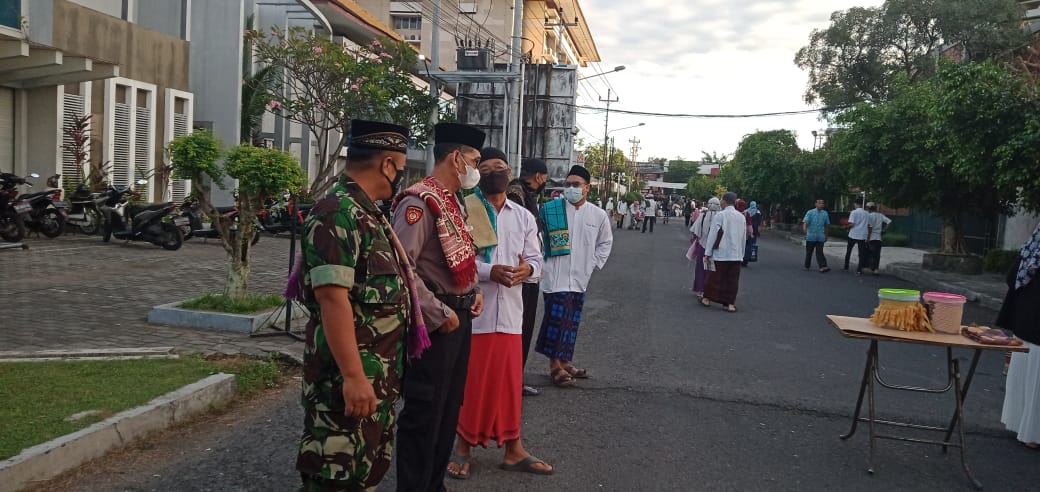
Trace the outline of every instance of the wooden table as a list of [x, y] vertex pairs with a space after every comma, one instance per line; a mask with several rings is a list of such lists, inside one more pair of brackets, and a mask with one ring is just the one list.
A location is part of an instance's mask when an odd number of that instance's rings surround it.
[[[1005, 346], [981, 344], [959, 334], [916, 332], [906, 332], [875, 326], [869, 319], [828, 315], [828, 321], [846, 337], [871, 340], [850, 431], [840, 437], [844, 440], [855, 435], [858, 422], [867, 422], [869, 430], [869, 449], [868, 472], [874, 474], [874, 452], [876, 439], [888, 439], [940, 445], [944, 452], [950, 447], [957, 447], [960, 451], [961, 464], [966, 475], [978, 489], [983, 485], [974, 477], [967, 463], [964, 423], [963, 403], [971, 384], [982, 350], [1029, 352], [1025, 346]], [[878, 371], [878, 341], [911, 343], [946, 347], [948, 380], [945, 388], [924, 388], [889, 383], [882, 379]], [[945, 427], [929, 426], [876, 419], [875, 407], [875, 383], [890, 389], [916, 392], [941, 394], [953, 390], [955, 397], [955, 409], [949, 425]], [[919, 439], [878, 433], [877, 427], [880, 425], [944, 432], [943, 440]], [[959, 362], [952, 354], [952, 348], [973, 349], [974, 353], [969, 369], [962, 383]], [[868, 417], [860, 417], [865, 394], [868, 401]], [[956, 427], [957, 441], [950, 441]]]

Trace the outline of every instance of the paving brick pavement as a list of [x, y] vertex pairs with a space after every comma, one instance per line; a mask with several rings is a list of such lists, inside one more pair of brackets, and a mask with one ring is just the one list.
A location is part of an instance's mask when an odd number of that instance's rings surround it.
[[[302, 357], [302, 344], [286, 336], [254, 337], [244, 334], [155, 325], [146, 322], [147, 313], [154, 306], [222, 290], [226, 273], [226, 258], [223, 248], [215, 241], [189, 240], [179, 251], [168, 251], [147, 243], [102, 242], [99, 236], [67, 235], [55, 239], [27, 238], [28, 250], [9, 249], [0, 251], [0, 299], [4, 300], [0, 326], [0, 351], [35, 351], [39, 350], [171, 346], [182, 352], [262, 354], [273, 351], [283, 351]], [[257, 293], [281, 293], [288, 267], [289, 239], [265, 234], [253, 250], [250, 291]], [[298, 320], [293, 328], [301, 331], [304, 320]]]

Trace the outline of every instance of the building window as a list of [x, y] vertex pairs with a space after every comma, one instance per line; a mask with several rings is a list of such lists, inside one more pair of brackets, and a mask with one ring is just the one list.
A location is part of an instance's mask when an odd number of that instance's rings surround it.
[[421, 30], [422, 16], [393, 16], [393, 28], [396, 30]]
[[21, 15], [21, 0], [0, 0], [0, 25], [16, 29], [20, 29], [21, 27], [20, 19]]

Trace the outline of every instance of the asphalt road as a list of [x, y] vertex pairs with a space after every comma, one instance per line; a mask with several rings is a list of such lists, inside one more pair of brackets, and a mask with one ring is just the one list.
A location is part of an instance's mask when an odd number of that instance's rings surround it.
[[[463, 491], [518, 490], [632, 491], [687, 490], [973, 490], [961, 469], [956, 449], [944, 455], [937, 446], [879, 441], [875, 475], [866, 473], [868, 445], [865, 426], [848, 442], [837, 438], [848, 429], [868, 342], [844, 338], [824, 321], [825, 313], [867, 317], [876, 305], [877, 288], [911, 286], [890, 277], [858, 277], [838, 270], [825, 274], [801, 269], [802, 248], [785, 240], [765, 238], [760, 243], [760, 262], [743, 271], [736, 314], [699, 306], [690, 292], [692, 269], [683, 255], [689, 242], [681, 224], [658, 225], [655, 235], [616, 230], [614, 250], [605, 270], [592, 277], [574, 362], [594, 375], [570, 390], [547, 387], [541, 396], [525, 398], [523, 435], [527, 449], [556, 466], [556, 475], [548, 477], [502, 472], [495, 467], [502, 456], [498, 450], [478, 450], [471, 479], [447, 483], [450, 489]], [[292, 466], [300, 418], [297, 385], [291, 384], [244, 408], [168, 435], [162, 439], [85, 470], [61, 487], [73, 490], [161, 490], [226, 491], [293, 490], [298, 481]], [[1003, 397], [1002, 352], [984, 354], [966, 404], [969, 464], [988, 490], [1039, 490], [1038, 453], [1018, 444], [999, 422]], [[936, 347], [886, 343], [880, 349], [883, 375], [901, 384], [945, 386], [944, 351]], [[891, 391], [878, 393], [880, 416], [942, 426], [951, 416], [953, 398], [950, 394], [924, 397]], [[528, 383], [548, 386], [547, 362], [533, 354], [525, 376]], [[990, 324], [996, 313], [968, 306], [964, 320]], [[956, 352], [966, 368], [968, 352]], [[392, 490], [392, 475], [380, 490]]]

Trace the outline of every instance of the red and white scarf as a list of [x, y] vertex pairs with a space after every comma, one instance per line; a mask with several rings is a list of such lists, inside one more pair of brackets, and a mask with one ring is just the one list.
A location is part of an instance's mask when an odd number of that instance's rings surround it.
[[434, 177], [429, 176], [406, 189], [395, 199], [394, 209], [402, 197], [412, 195], [421, 197], [436, 219], [437, 231], [444, 253], [447, 264], [452, 273], [454, 285], [462, 289], [472, 286], [477, 274], [475, 248], [458, 203], [454, 196]]

